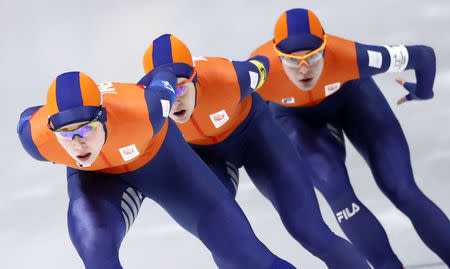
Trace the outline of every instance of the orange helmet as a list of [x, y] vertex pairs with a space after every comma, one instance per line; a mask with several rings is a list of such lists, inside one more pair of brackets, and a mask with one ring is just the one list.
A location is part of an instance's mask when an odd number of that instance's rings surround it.
[[[95, 118], [98, 114], [102, 104], [102, 99], [100, 91], [97, 85], [90, 77], [83, 73], [79, 72], [69, 72], [58, 75], [49, 88], [47, 94], [47, 102], [46, 106], [48, 111], [50, 121], [55, 129], [58, 129], [65, 125], [71, 124], [76, 122], [89, 121]], [[103, 122], [105, 119], [103, 116]]]
[[274, 31], [274, 43], [279, 50], [285, 53], [291, 53], [300, 50], [308, 49], [313, 50], [319, 48], [324, 41], [324, 32], [320, 22], [316, 15], [312, 11], [304, 9], [292, 9], [283, 13], [277, 20]]
[[143, 64], [146, 74], [152, 71], [154, 68], [169, 65], [177, 77], [182, 77], [189, 78], [193, 73], [193, 62], [191, 54], [189, 50], [184, 43], [174, 36], [170, 34], [164, 34], [154, 40], [145, 53], [143, 60]]

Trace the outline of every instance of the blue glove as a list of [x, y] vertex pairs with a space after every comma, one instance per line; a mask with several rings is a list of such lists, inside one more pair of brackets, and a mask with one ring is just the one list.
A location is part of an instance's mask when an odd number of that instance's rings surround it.
[[404, 83], [403, 85], [410, 93], [406, 97], [407, 100], [422, 100], [431, 99], [434, 95], [433, 91], [433, 87], [436, 70], [436, 59], [434, 51], [431, 47], [423, 46], [407, 46], [409, 56], [409, 60], [406, 69], [414, 69], [417, 83]]
[[172, 105], [175, 101], [176, 97], [175, 91], [177, 84], [177, 79], [171, 67], [169, 66], [162, 66], [154, 69], [143, 77], [137, 84], [145, 86], [148, 90], [164, 88], [170, 95]]

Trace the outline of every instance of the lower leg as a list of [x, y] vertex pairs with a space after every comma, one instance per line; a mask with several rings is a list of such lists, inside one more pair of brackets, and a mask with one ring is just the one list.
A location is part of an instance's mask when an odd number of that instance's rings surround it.
[[420, 191], [415, 183], [411, 165], [409, 147], [401, 127], [390, 107], [380, 90], [372, 79], [359, 79], [355, 84], [355, 89], [350, 93], [353, 99], [346, 108], [345, 127], [346, 134], [369, 165], [379, 187], [398, 208], [409, 217], [422, 240], [432, 250], [450, 266], [450, 222], [443, 212]]
[[[369, 269], [367, 262], [352, 245], [332, 232], [323, 221], [316, 196], [311, 181], [311, 168], [292, 147], [286, 135], [279, 129], [274, 128], [275, 124], [270, 124], [265, 131], [259, 129], [252, 132], [252, 143], [248, 143], [248, 158], [244, 165], [247, 172], [257, 188], [266, 198], [270, 200], [278, 212], [284, 225], [290, 234], [303, 246], [310, 252], [326, 263], [329, 268]], [[266, 154], [257, 154], [263, 144]]]
[[283, 222], [286, 228], [293, 237], [304, 247], [315, 256], [321, 259], [330, 269], [349, 268], [353, 268], [357, 269], [364, 268], [369, 268], [365, 260], [353, 245], [342, 238], [333, 233], [323, 221], [318, 208], [316, 212], [312, 212], [311, 208], [316, 206], [310, 206], [307, 208], [300, 208], [295, 209], [292, 204], [288, 214], [280, 214]]
[[391, 249], [387, 236], [382, 226], [375, 217], [357, 198], [350, 183], [345, 165], [345, 147], [341, 140], [338, 141], [326, 126], [325, 127], [311, 130], [312, 128], [300, 122], [297, 124], [302, 127], [297, 130], [291, 131], [289, 137], [299, 152], [306, 157], [312, 168], [313, 174], [311, 180], [316, 188], [324, 195], [331, 207], [342, 229], [348, 238], [364, 257], [377, 269], [391, 268], [398, 269], [402, 268], [401, 263]]
[[226, 199], [217, 205], [211, 208], [200, 220], [198, 224], [198, 237], [208, 248], [212, 253], [215, 261], [219, 268], [224, 269], [244, 269], [248, 268], [267, 269], [295, 269], [294, 266], [276, 256], [267, 249], [267, 247], [258, 240], [251, 229], [246, 218], [238, 206], [234, 201]]
[[411, 186], [410, 188], [404, 188], [395, 195], [392, 193], [387, 194], [388, 196], [398, 209], [402, 211], [411, 221], [415, 229], [423, 242], [445, 262], [450, 267], [450, 223], [447, 217], [438, 206], [437, 206], [428, 198], [415, 186]]
[[398, 269], [402, 268], [402, 264], [393, 251], [388, 240], [385, 230], [376, 218], [358, 199], [353, 193], [342, 193], [339, 197], [332, 199], [327, 199], [334, 213], [341, 228], [352, 243], [367, 259], [375, 269]]

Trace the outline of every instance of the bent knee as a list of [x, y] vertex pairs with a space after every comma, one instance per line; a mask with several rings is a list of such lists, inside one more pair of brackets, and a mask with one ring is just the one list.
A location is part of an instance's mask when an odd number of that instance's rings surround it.
[[312, 251], [315, 253], [319, 253], [325, 251], [329, 248], [330, 236], [334, 235], [325, 223], [320, 215], [320, 211], [316, 214], [311, 212], [303, 212], [303, 210], [292, 210], [287, 213], [280, 216], [285, 227], [288, 232], [303, 246], [310, 251]]
[[397, 208], [401, 209], [407, 206], [416, 202], [420, 201], [424, 194], [420, 190], [415, 184], [410, 184], [406, 185], [400, 185], [385, 187], [381, 188], [385, 194], [393, 203]]

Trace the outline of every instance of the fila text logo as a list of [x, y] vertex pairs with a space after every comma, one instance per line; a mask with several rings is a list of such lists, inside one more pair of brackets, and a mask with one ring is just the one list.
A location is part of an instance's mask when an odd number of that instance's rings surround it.
[[345, 209], [336, 213], [336, 216], [340, 224], [343, 219], [347, 220], [354, 216], [360, 209], [360, 208], [356, 203], [352, 203], [352, 206], [351, 211], [349, 208], [345, 208]]
[[326, 86], [325, 87], [325, 96], [328, 96], [334, 93], [338, 90], [339, 90], [340, 86], [341, 86], [339, 81], [338, 83], [337, 81], [337, 83], [330, 84]]
[[220, 127], [224, 124], [229, 120], [229, 116], [227, 114], [225, 110], [222, 110], [218, 112], [210, 115], [210, 118], [216, 129]]
[[120, 154], [121, 154], [123, 159], [126, 161], [130, 160], [138, 156], [140, 153], [137, 148], [135, 144], [133, 144], [119, 149]]

